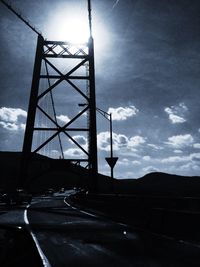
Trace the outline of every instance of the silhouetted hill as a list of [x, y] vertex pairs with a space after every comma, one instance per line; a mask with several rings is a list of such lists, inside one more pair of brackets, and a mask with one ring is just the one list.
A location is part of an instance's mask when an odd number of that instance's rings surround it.
[[[51, 187], [52, 188], [59, 189], [62, 187], [66, 187], [70, 188], [75, 187], [87, 187], [89, 183], [89, 175], [88, 170], [80, 166], [73, 164], [66, 160], [54, 159], [49, 158], [41, 155], [37, 153], [32, 160], [29, 168], [27, 180], [27, 184], [28, 188], [32, 191], [41, 191]], [[0, 152], [0, 163], [1, 169], [0, 188], [7, 190], [12, 189], [17, 187], [17, 180], [19, 176], [20, 165], [21, 157], [21, 152]], [[99, 174], [98, 176], [99, 186], [102, 191], [108, 191], [110, 179], [106, 176]]]
[[[87, 170], [80, 166], [75, 165], [66, 160], [53, 159], [37, 154], [32, 160], [28, 176], [28, 185], [31, 191], [40, 191], [51, 187], [58, 189], [61, 187], [87, 187], [89, 180], [89, 175]], [[141, 178], [137, 179], [127, 179], [115, 180], [114, 188], [115, 188], [115, 193], [148, 195], [171, 196], [200, 196], [200, 177], [187, 177], [157, 172], [148, 174]], [[1, 169], [0, 188], [4, 188], [7, 189], [16, 187], [17, 178], [19, 174], [19, 169], [21, 156], [21, 152], [0, 152], [0, 163]], [[111, 178], [100, 174], [98, 176], [98, 187], [101, 192], [109, 192], [110, 187]]]
[[120, 180], [117, 184], [117, 188], [120, 192], [124, 193], [139, 194], [166, 196], [166, 195], [171, 196], [200, 196], [200, 176], [192, 177], [188, 177], [158, 172], [154, 173], [150, 173], [138, 179], [128, 179]]

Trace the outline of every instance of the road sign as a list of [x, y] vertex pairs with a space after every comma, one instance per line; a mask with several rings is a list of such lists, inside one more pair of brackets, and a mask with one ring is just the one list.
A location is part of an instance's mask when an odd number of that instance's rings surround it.
[[115, 168], [114, 167], [118, 159], [118, 157], [107, 157], [105, 158], [107, 162], [111, 168]]

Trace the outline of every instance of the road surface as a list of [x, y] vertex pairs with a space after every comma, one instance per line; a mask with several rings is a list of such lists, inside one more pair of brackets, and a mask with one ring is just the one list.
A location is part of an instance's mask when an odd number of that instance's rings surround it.
[[[151, 267], [183, 267], [200, 266], [200, 246], [156, 235], [130, 227], [122, 223], [113, 221], [107, 218], [99, 216], [93, 213], [78, 209], [69, 203], [68, 197], [60, 196], [41, 198], [34, 198], [31, 205], [24, 210], [20, 210], [18, 216], [19, 223], [28, 225], [30, 231], [39, 251], [40, 255], [43, 259], [44, 266], [55, 267], [64, 267], [68, 266], [72, 267], [79, 266], [121, 266], [126, 267], [130, 266]], [[0, 216], [0, 223], [10, 220], [14, 223], [17, 210], [10, 211], [10, 215], [4, 214]], [[11, 216], [13, 211], [15, 215]]]

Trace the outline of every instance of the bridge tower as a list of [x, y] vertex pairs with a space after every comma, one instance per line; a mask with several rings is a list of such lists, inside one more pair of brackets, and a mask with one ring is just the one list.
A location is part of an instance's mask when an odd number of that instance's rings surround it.
[[[38, 35], [30, 96], [27, 117], [23, 146], [22, 155], [21, 175], [19, 181], [19, 186], [23, 187], [26, 182], [29, 163], [36, 153], [43, 154], [44, 149], [51, 144], [56, 152], [55, 143], [57, 142], [60, 152], [60, 157], [81, 165], [88, 169], [92, 180], [92, 187], [96, 188], [96, 179], [98, 170], [97, 149], [96, 109], [95, 77], [94, 54], [94, 42], [92, 34], [91, 1], [87, 0], [88, 8], [88, 22], [90, 35], [87, 43], [82, 45], [76, 45], [62, 41], [53, 41], [47, 40], [25, 19], [3, 0], [0, 0]], [[67, 151], [70, 151], [70, 145], [73, 146], [74, 157], [65, 152], [67, 141], [69, 145]], [[61, 112], [61, 105], [65, 106], [64, 115]], [[46, 103], [47, 98], [51, 106], [51, 111]], [[39, 118], [42, 122], [38, 124]]]
[[[76, 146], [79, 151], [79, 157], [71, 158], [66, 159], [81, 164], [85, 164], [84, 166], [90, 170], [94, 180], [98, 170], [97, 155], [97, 141], [96, 118], [96, 105], [95, 82], [94, 51], [94, 43], [92, 34], [91, 13], [91, 7], [90, 0], [88, 0], [88, 8], [89, 20], [90, 36], [87, 44], [81, 45], [75, 45], [61, 41], [48, 41], [38, 34], [38, 38], [35, 59], [30, 97], [27, 117], [27, 121], [24, 138], [23, 149], [23, 171], [20, 183], [23, 185], [25, 177], [26, 167], [33, 154], [39, 152], [54, 139], [58, 137], [62, 158], [64, 158], [63, 146], [62, 142], [68, 139], [72, 144]], [[53, 118], [40, 104], [43, 98], [49, 94], [53, 100], [53, 92], [60, 89], [63, 90], [60, 85], [66, 86], [66, 95], [63, 97], [66, 98], [69, 90], [72, 98], [72, 90], [75, 93], [73, 105], [80, 107], [79, 103], [81, 99], [85, 106], [70, 118], [69, 121], [65, 121], [64, 125], [59, 125], [59, 116], [56, 115], [56, 101], [52, 101], [54, 114]], [[51, 134], [47, 139], [42, 141], [39, 145], [33, 148], [33, 139], [37, 132], [50, 132]], [[51, 127], [46, 127], [42, 126], [38, 127], [35, 124], [35, 119], [38, 112], [51, 122]], [[78, 142], [77, 135], [73, 137], [72, 133], [78, 134], [80, 136], [82, 132], [87, 133], [84, 145]], [[86, 115], [89, 119], [84, 127], [76, 122]], [[48, 85], [46, 89], [40, 88], [41, 80], [46, 80]], [[58, 66], [66, 66], [70, 66], [64, 74]], [[66, 113], [68, 112], [68, 108], [66, 104]], [[72, 106], [70, 102], [69, 109]], [[85, 74], [83, 73], [86, 67]], [[87, 143], [88, 148], [85, 147]]]

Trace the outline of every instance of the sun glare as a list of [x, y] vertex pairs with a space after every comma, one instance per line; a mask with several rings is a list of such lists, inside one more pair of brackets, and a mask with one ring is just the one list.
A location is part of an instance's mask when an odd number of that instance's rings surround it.
[[[82, 44], [87, 43], [90, 35], [89, 30], [88, 14], [86, 9], [77, 10], [76, 14], [73, 13], [73, 10], [71, 13], [69, 8], [64, 7], [63, 9], [60, 8], [55, 11], [54, 14], [50, 14], [49, 19], [47, 23], [48, 27], [45, 35], [48, 40], [65, 41], [74, 44]], [[109, 41], [107, 29], [101, 20], [95, 12], [93, 15], [92, 26], [93, 36], [95, 40], [95, 51], [99, 51], [108, 45]]]
[[84, 20], [80, 18], [79, 18], [74, 17], [63, 20], [62, 19], [59, 23], [59, 26], [57, 30], [57, 35], [59, 39], [65, 41], [76, 44], [86, 43], [88, 41], [89, 35], [89, 27], [87, 21]]
[[88, 41], [89, 35], [89, 27], [88, 23], [87, 16], [81, 16], [80, 14], [76, 16], [74, 15], [72, 16], [64, 14], [61, 12], [60, 14], [56, 14], [52, 19], [51, 17], [51, 22], [48, 33], [48, 39], [52, 39], [61, 41], [65, 41], [76, 44], [80, 44], [85, 43]]

